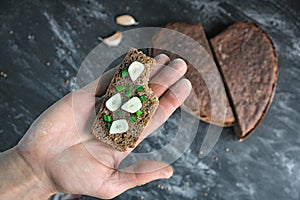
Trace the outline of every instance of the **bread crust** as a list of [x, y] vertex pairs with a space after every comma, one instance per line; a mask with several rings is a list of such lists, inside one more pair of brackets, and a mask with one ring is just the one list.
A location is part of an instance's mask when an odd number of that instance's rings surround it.
[[239, 140], [242, 141], [254, 130], [265, 115], [272, 101], [275, 91], [278, 73], [278, 67], [276, 54], [274, 46], [268, 35], [260, 28], [256, 24], [249, 22], [239, 22], [230, 26], [225, 30], [210, 40], [212, 48], [224, 78], [237, 120], [234, 130]]
[[[224, 86], [219, 84], [217, 85], [213, 85], [212, 87], [218, 96], [224, 101], [226, 108], [226, 114], [224, 120], [224, 110], [217, 108], [215, 109], [215, 113], [212, 113], [210, 93], [206, 84], [204, 80], [198, 70], [187, 61], [188, 67], [185, 77], [190, 80], [194, 91], [196, 95], [190, 95], [184, 103], [182, 108], [194, 116], [203, 121], [214, 124], [220, 126], [234, 126], [235, 120], [232, 110], [228, 101], [227, 96], [224, 90]], [[165, 28], [175, 30], [184, 34], [185, 34], [193, 39], [201, 45], [211, 56], [213, 61], [213, 56], [204, 30], [201, 24], [192, 24], [181, 22], [177, 22], [173, 23], [170, 23], [165, 26]], [[165, 53], [169, 56], [171, 60], [179, 56], [172, 53], [168, 52], [158, 49], [153, 49], [152, 52], [153, 57], [161, 53]], [[153, 46], [166, 42], [170, 43], [173, 41], [165, 41], [159, 34], [152, 40]], [[215, 73], [216, 69], [212, 69], [212, 72]], [[192, 51], [192, 49], [186, 49], [186, 51]], [[205, 73], [211, 73], [209, 70]], [[174, 45], [176, 45], [176, 41], [174, 41]]]

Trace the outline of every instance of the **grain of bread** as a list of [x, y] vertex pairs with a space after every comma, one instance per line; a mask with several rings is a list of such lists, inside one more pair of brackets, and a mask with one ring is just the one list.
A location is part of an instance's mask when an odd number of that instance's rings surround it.
[[[114, 76], [109, 86], [92, 127], [92, 134], [101, 141], [109, 145], [116, 150], [121, 151], [125, 151], [134, 147], [140, 135], [148, 123], [158, 106], [159, 102], [158, 98], [154, 94], [152, 90], [148, 87], [148, 83], [151, 71], [155, 63], [154, 59], [145, 55], [142, 52], [132, 48], [128, 52]], [[138, 112], [140, 113], [130, 113], [121, 109], [121, 107], [114, 111], [110, 111], [105, 104], [111, 97], [118, 93], [121, 94], [122, 104], [134, 97], [141, 99], [142, 106]], [[128, 72], [128, 67], [135, 61], [144, 64], [144, 69], [137, 79], [133, 81], [129, 75], [122, 72]], [[124, 118], [128, 124], [128, 129], [126, 132], [115, 134], [110, 134], [111, 123]], [[120, 86], [118, 90], [116, 88]]]
[[[210, 93], [206, 84], [204, 80], [201, 75], [194, 66], [187, 62], [188, 68], [185, 77], [190, 80], [194, 91], [196, 95], [190, 95], [184, 103], [182, 108], [201, 120], [221, 126], [231, 126], [235, 123], [235, 119], [231, 108], [226, 95], [223, 84], [218, 84], [212, 85], [213, 92], [221, 98], [224, 102], [226, 108], [215, 108], [215, 113], [212, 113]], [[212, 58], [210, 59], [214, 62], [211, 50], [203, 28], [201, 24], [192, 24], [181, 22], [176, 22], [174, 23], [170, 23], [165, 26], [165, 28], [175, 30], [184, 34], [192, 38], [202, 46]], [[154, 47], [158, 44], [168, 43], [168, 45], [172, 44], [177, 45], [176, 37], [173, 41], [167, 41], [159, 34], [154, 38], [152, 42]], [[171, 60], [179, 56], [175, 54], [158, 49], [152, 49], [152, 56], [155, 56], [161, 53], [165, 53], [169, 56]], [[207, 74], [212, 74], [218, 70], [208, 68]], [[193, 49], [186, 48], [187, 54]], [[226, 111], [225, 120], [224, 118], [224, 114]], [[215, 77], [209, 77], [213, 79]], [[219, 73], [216, 75], [220, 76]]]
[[277, 78], [277, 72], [278, 70], [276, 54], [272, 42], [265, 32], [256, 25], [249, 22], [239, 22], [230, 26], [225, 30], [210, 40], [212, 48], [224, 79], [235, 113], [237, 119], [237, 123], [234, 127], [235, 132], [240, 142], [252, 132], [262, 119], [271, 103], [274, 94]]

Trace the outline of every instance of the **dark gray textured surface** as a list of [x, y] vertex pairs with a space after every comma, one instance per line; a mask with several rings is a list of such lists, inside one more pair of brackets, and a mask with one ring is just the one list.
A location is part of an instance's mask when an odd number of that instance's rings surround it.
[[[252, 136], [242, 143], [235, 142], [232, 129], [225, 129], [219, 142], [212, 152], [203, 159], [197, 158], [198, 150], [197, 141], [201, 140], [201, 133], [208, 126], [204, 123], [200, 124], [197, 140], [183, 156], [172, 165], [175, 171], [174, 176], [169, 180], [157, 181], [128, 191], [115, 199], [247, 199], [300, 199], [300, 175], [300, 139], [299, 135], [300, 125], [300, 108], [299, 104], [300, 96], [300, 17], [299, 13], [300, 3], [296, 1], [252, 1], [224, 1], [220, 0], [214, 1], [179, 0], [173, 1], [126, 1], [122, 0], [108, 1], [47, 1], [0, 1], [0, 72], [5, 72], [0, 77], [0, 111], [1, 115], [0, 124], [0, 150], [3, 151], [15, 145], [25, 132], [28, 127], [41, 112], [72, 89], [76, 72], [84, 58], [98, 43], [98, 37], [110, 35], [116, 30], [128, 30], [113, 23], [115, 16], [124, 13], [129, 13], [136, 17], [139, 22], [139, 27], [148, 26], [161, 26], [168, 22], [180, 21], [193, 22], [202, 22], [209, 36], [212, 36], [232, 22], [240, 20], [250, 20], [255, 22], [263, 28], [270, 36], [275, 44], [278, 53], [279, 65], [279, 76], [277, 88], [273, 103], [267, 115], [255, 131]], [[174, 120], [170, 120], [167, 127], [172, 131]]]

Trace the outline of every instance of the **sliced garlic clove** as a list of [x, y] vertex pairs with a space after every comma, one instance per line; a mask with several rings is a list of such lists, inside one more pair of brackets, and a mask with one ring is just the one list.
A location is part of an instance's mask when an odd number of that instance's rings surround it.
[[114, 134], [123, 133], [127, 131], [128, 131], [129, 127], [127, 121], [125, 119], [121, 119], [119, 120], [113, 121], [109, 131], [111, 133], [109, 134]]
[[144, 69], [144, 65], [141, 63], [137, 61], [135, 61], [129, 66], [128, 70], [131, 80], [134, 81], [140, 76]]
[[122, 32], [116, 31], [118, 32], [116, 32], [112, 35], [106, 38], [103, 38], [99, 37], [98, 39], [108, 46], [110, 47], [114, 46], [118, 46], [122, 40]]
[[123, 26], [129, 26], [136, 25], [139, 23], [134, 19], [135, 18], [129, 15], [120, 15], [122, 16], [118, 16], [116, 19], [116, 23]]
[[132, 97], [132, 98], [127, 101], [127, 102], [122, 105], [121, 109], [125, 111], [130, 113], [134, 113], [141, 109], [142, 105], [142, 104], [139, 98], [137, 97]]
[[108, 99], [105, 104], [107, 109], [108, 109], [113, 112], [114, 111], [116, 111], [120, 106], [121, 108], [122, 102], [121, 95], [118, 93]]

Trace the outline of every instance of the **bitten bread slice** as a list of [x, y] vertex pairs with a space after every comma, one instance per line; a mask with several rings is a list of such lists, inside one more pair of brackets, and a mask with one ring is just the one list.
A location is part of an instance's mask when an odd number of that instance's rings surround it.
[[277, 74], [278, 68], [276, 55], [274, 47], [270, 39], [265, 32], [256, 25], [249, 22], [239, 22], [230, 26], [225, 30], [210, 40], [214, 52], [230, 96], [236, 116], [237, 122], [234, 128], [237, 136], [240, 141], [250, 134], [251, 131], [254, 130], [265, 114], [272, 100], [274, 94], [277, 78]]
[[[224, 109], [217, 107], [215, 109], [216, 113], [212, 113], [210, 93], [206, 84], [204, 80], [201, 75], [194, 66], [187, 62], [188, 68], [185, 77], [189, 79], [192, 85], [195, 95], [190, 95], [184, 103], [182, 107], [187, 111], [196, 117], [206, 122], [212, 123], [221, 126], [231, 126], [235, 123], [235, 119], [232, 110], [228, 101], [227, 96], [224, 90], [224, 85], [217, 84], [212, 86], [213, 92], [226, 102], [224, 102], [226, 108]], [[192, 24], [181, 22], [177, 22], [175, 23], [170, 23], [165, 26], [165, 28], [175, 30], [184, 34], [185, 34], [193, 39], [197, 42], [212, 56], [211, 60], [214, 62], [211, 50], [203, 28], [201, 24]], [[154, 38], [152, 42], [154, 47], [160, 44], [167, 43], [177, 45], [176, 38], [172, 41], [167, 40], [159, 34]], [[171, 60], [179, 56], [172, 53], [168, 52], [158, 49], [152, 49], [152, 56], [155, 56], [161, 53], [165, 53], [169, 56]], [[207, 74], [213, 74], [218, 70], [208, 68]], [[194, 50], [190, 48], [183, 49], [188, 53]], [[224, 112], [226, 115], [224, 120]], [[212, 79], [215, 77], [211, 77]]]
[[148, 83], [151, 71], [155, 64], [155, 60], [152, 58], [147, 56], [136, 49], [130, 49], [121, 64], [118, 70], [115, 74], [106, 93], [99, 111], [94, 122], [92, 129], [92, 134], [101, 141], [109, 145], [113, 148], [119, 151], [125, 151], [129, 148], [133, 148], [142, 132], [147, 125], [159, 104], [159, 100], [154, 94], [152, 90], [148, 87]]

